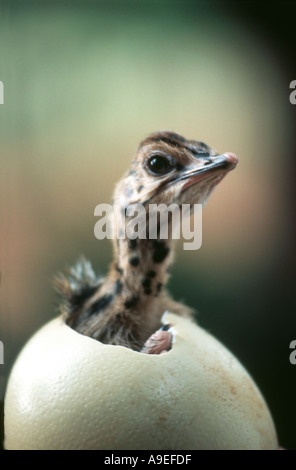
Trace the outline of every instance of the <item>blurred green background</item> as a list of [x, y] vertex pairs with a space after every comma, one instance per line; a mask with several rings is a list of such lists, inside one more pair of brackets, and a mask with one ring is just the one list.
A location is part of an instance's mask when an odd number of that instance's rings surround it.
[[0, 1], [0, 80], [4, 83], [5, 103], [0, 106], [0, 267], [1, 271], [0, 300], [0, 339], [4, 344], [5, 364], [0, 366], [0, 401], [3, 397], [9, 372], [19, 350], [33, 332], [57, 313], [58, 300], [51, 284], [52, 275], [83, 254], [91, 260], [96, 270], [105, 274], [112, 256], [112, 247], [109, 241], [97, 241], [94, 236], [94, 209], [97, 204], [110, 201], [115, 184], [127, 168], [139, 141], [151, 132], [162, 129], [173, 129], [188, 138], [202, 140], [222, 152], [236, 152], [240, 164], [219, 186], [203, 211], [203, 247], [197, 252], [184, 252], [180, 242], [169, 288], [175, 297], [198, 309], [198, 322], [217, 337], [237, 355], [255, 379], [270, 406], [282, 446], [296, 449], [294, 389], [296, 369], [289, 362], [289, 344], [296, 336], [294, 291], [295, 233], [294, 210], [295, 150], [295, 108], [289, 102], [289, 82], [296, 78], [293, 62], [293, 32], [291, 2], [270, 2], [268, 11], [263, 2], [242, 2], [240, 7], [234, 2], [140, 1], [136, 2], [64, 1]]

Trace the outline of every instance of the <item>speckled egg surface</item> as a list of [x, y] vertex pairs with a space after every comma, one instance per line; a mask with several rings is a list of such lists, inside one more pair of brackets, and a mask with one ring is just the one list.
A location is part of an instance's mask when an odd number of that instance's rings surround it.
[[173, 348], [167, 353], [156, 355], [142, 354], [120, 346], [105, 345], [90, 338], [81, 335], [65, 325], [61, 317], [55, 319], [38, 331], [29, 341], [21, 352], [11, 372], [5, 399], [5, 449], [134, 449], [194, 450], [199, 449], [278, 449], [276, 433], [270, 413], [258, 389], [243, 367], [225, 347], [201, 328], [187, 319], [168, 313], [163, 318], [163, 322], [173, 324], [175, 333]]

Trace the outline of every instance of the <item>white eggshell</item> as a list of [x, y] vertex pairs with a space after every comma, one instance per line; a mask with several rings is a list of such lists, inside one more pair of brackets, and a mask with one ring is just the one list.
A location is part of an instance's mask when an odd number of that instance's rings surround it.
[[110, 450], [129, 449], [163, 449], [167, 450], [222, 449], [278, 449], [278, 444], [273, 422], [265, 402], [253, 381], [241, 365], [229, 351], [208, 333], [189, 320], [170, 313], [164, 316], [163, 322], [174, 324], [175, 338], [172, 350], [160, 355], [146, 355], [118, 346], [105, 345], [78, 333], [67, 326], [60, 317], [47, 324], [31, 338], [16, 361], [10, 376], [5, 401], [5, 449], [106, 449]]

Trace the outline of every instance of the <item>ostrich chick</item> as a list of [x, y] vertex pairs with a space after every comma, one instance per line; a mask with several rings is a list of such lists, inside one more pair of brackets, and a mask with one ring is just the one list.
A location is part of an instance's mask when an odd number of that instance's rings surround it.
[[82, 260], [73, 268], [58, 276], [55, 282], [63, 298], [61, 307], [66, 323], [76, 331], [107, 344], [122, 345], [138, 351], [157, 354], [170, 348], [168, 326], [161, 327], [161, 317], [165, 311], [187, 316], [192, 315], [193, 311], [185, 305], [175, 302], [165, 290], [173, 255], [173, 246], [172, 231], [168, 230], [168, 239], [161, 239], [158, 230], [156, 239], [149, 239], [149, 228], [148, 209], [151, 204], [177, 204], [180, 208], [181, 204], [202, 204], [207, 200], [214, 188], [228, 172], [237, 166], [237, 157], [232, 153], [218, 154], [203, 142], [187, 140], [176, 132], [164, 131], [152, 134], [140, 144], [132, 161], [130, 170], [118, 184], [115, 190], [113, 206], [116, 215], [115, 228], [125, 227], [128, 220], [127, 209], [130, 204], [140, 204], [145, 208], [148, 225], [146, 224], [147, 237], [131, 239], [125, 237], [114, 239], [114, 260], [106, 278], [96, 278], [89, 262]]

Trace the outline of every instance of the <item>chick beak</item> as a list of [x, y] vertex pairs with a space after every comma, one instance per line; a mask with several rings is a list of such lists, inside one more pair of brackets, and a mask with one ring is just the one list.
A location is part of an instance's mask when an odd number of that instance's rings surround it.
[[235, 154], [230, 152], [227, 152], [221, 155], [202, 157], [197, 158], [198, 162], [191, 166], [188, 170], [184, 172], [178, 177], [178, 181], [184, 181], [185, 183], [182, 188], [182, 192], [186, 189], [190, 187], [194, 184], [207, 178], [208, 176], [216, 174], [223, 178], [227, 173], [235, 168], [238, 162], [238, 158]]

